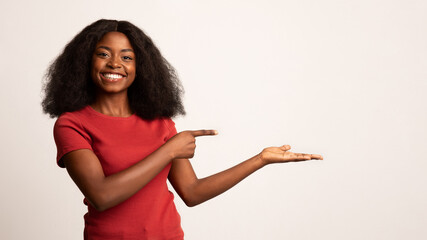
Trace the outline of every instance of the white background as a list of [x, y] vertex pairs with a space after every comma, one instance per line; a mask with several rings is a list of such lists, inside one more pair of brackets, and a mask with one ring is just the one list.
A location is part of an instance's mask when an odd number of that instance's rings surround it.
[[296, 152], [320, 153], [326, 160], [267, 166], [226, 193], [197, 207], [187, 208], [177, 196], [176, 201], [187, 240], [212, 239], [287, 239], [298, 240], [321, 239], [427, 239], [427, 110], [427, 0], [380, 0], [342, 1], [338, 0], [266, 1], [49, 1], [38, 1], [1, 1], [0, 63], [2, 75], [0, 91], [1, 117], [0, 187], [1, 191], [0, 218], [0, 239], [82, 239], [84, 207], [83, 197], [64, 169], [57, 167], [55, 161], [56, 151], [52, 134], [54, 120], [43, 114], [40, 106], [42, 79], [48, 65], [83, 27], [100, 18], [130, 20], [151, 36], [164, 55], [177, 70], [185, 88], [185, 104], [188, 115], [175, 119], [178, 130], [205, 128], [213, 128], [221, 132], [219, 136], [199, 138], [196, 156], [192, 161], [200, 178], [232, 166], [256, 154], [265, 147], [290, 144]]

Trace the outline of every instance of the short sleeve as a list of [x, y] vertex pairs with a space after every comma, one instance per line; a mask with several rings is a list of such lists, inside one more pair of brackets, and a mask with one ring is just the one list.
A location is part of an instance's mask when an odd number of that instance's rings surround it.
[[164, 140], [166, 141], [168, 140], [177, 134], [177, 131], [175, 127], [175, 124], [172, 119], [168, 118], [164, 119], [164, 121], [166, 125], [169, 130], [169, 132], [167, 138]]
[[54, 126], [54, 138], [57, 148], [57, 162], [58, 166], [64, 168], [65, 166], [62, 157], [66, 154], [72, 151], [80, 149], [88, 149], [92, 150], [91, 139], [88, 133], [84, 129], [80, 122], [76, 119], [71, 116], [67, 115], [61, 115], [57, 120]]

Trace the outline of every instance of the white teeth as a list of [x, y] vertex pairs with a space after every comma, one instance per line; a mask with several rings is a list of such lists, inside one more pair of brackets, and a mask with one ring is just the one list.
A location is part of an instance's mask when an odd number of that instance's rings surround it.
[[118, 74], [105, 73], [104, 75], [103, 73], [103, 76], [109, 79], [118, 79], [123, 77], [122, 75]]

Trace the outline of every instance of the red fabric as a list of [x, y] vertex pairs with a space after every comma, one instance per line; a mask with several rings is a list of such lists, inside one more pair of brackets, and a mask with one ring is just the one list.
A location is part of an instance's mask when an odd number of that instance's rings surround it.
[[[126, 118], [109, 116], [99, 113], [88, 106], [81, 110], [61, 115], [57, 120], [54, 127], [54, 136], [57, 147], [57, 162], [60, 167], [65, 167], [60, 158], [71, 151], [81, 149], [90, 149], [96, 154], [100, 161], [106, 176], [110, 175], [130, 167], [144, 158], [163, 144], [170, 138], [176, 134], [174, 123], [171, 119], [144, 120], [135, 115]], [[170, 164], [143, 188], [129, 199], [116, 206], [102, 212], [97, 211], [85, 200], [88, 210], [84, 217], [85, 221], [85, 229], [84, 233], [85, 239], [91, 240], [126, 239], [169, 239], [174, 240], [183, 239], [183, 233], [180, 223], [180, 218], [173, 201], [174, 196], [168, 189], [166, 181], [170, 168]]]

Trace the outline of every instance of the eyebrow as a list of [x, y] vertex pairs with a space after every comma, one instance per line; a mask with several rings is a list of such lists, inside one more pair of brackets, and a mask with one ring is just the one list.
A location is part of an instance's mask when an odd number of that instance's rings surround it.
[[[133, 50], [131, 49], [123, 49], [119, 52], [133, 52]], [[111, 48], [110, 48], [106, 46], [100, 46], [97, 48], [102, 48], [107, 50], [110, 51], [111, 51]]]

